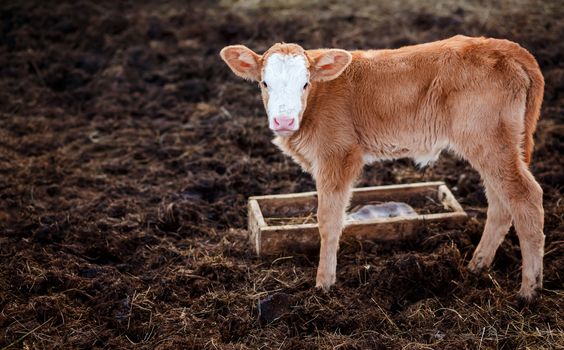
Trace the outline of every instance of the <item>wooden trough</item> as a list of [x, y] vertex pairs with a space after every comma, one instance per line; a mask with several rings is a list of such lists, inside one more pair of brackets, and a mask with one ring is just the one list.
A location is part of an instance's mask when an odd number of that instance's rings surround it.
[[[368, 240], [376, 241], [399, 240], [407, 238], [419, 227], [431, 222], [452, 223], [460, 222], [466, 219], [467, 215], [444, 182], [427, 182], [410, 184], [359, 188], [353, 190], [350, 208], [368, 203], [396, 201], [410, 203], [415, 198], [423, 198], [438, 205], [439, 212], [420, 214], [426, 207], [414, 208], [418, 215], [380, 218], [358, 221], [346, 221], [341, 240]], [[313, 216], [317, 209], [317, 192], [306, 192], [291, 194], [258, 196], [250, 197], [248, 203], [248, 217], [249, 239], [258, 255], [266, 255], [287, 252], [304, 252], [313, 250], [319, 247], [319, 239], [318, 226]], [[278, 223], [268, 218], [281, 216], [287, 218], [301, 218]]]

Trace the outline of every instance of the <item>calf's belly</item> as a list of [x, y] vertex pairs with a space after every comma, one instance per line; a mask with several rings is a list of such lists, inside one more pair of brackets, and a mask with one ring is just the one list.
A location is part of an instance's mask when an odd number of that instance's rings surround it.
[[363, 158], [364, 164], [370, 164], [377, 161], [388, 160], [392, 160], [402, 158], [411, 158], [420, 166], [424, 166], [435, 161], [439, 158], [440, 154], [447, 146], [447, 142], [437, 142], [433, 144], [425, 146], [423, 145], [404, 145], [396, 144], [384, 145], [380, 147], [372, 147], [364, 151]]

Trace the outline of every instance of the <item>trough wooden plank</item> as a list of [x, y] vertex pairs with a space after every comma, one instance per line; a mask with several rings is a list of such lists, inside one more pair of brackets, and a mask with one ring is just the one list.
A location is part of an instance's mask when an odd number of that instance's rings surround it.
[[248, 216], [249, 238], [250, 242], [255, 248], [256, 253], [260, 255], [261, 245], [261, 229], [267, 226], [263, 216], [259, 205], [257, 201], [251, 198], [248, 203]]
[[[367, 192], [375, 194], [386, 194], [402, 192], [415, 193], [427, 190], [428, 189], [435, 189], [441, 185], [445, 185], [445, 183], [441, 181], [434, 181], [432, 182], [427, 182], [404, 184], [388, 185], [368, 187], [355, 188], [352, 190], [353, 194], [362, 194]], [[284, 202], [290, 200], [299, 199], [303, 197], [317, 197], [317, 192], [313, 191], [307, 192], [285, 194], [281, 194], [258, 196], [253, 196], [249, 197], [249, 200], [267, 201], [272, 200]]]
[[461, 206], [455, 198], [449, 188], [444, 184], [440, 185], [439, 184], [438, 190], [439, 198], [443, 204], [447, 205], [448, 207], [452, 209], [456, 212], [462, 212], [466, 217], [466, 214]]
[[[383, 241], [402, 240], [408, 238], [415, 233], [416, 229], [426, 223], [446, 221], [453, 223], [462, 221], [466, 219], [466, 213], [453, 212], [451, 213], [441, 213], [421, 215], [414, 217], [398, 217], [348, 222], [343, 230], [341, 240], [370, 240]], [[290, 225], [268, 226], [261, 229], [261, 240], [258, 254], [269, 254], [284, 251], [306, 252], [315, 250], [319, 248], [320, 241], [318, 231], [318, 224], [303, 224], [299, 225]]]
[[[436, 191], [437, 187], [445, 183], [439, 181], [435, 182], [429, 182], [406, 184], [378, 186], [372, 187], [356, 188], [352, 190], [351, 206], [371, 200], [387, 200], [393, 196], [396, 200], [400, 200], [408, 198], [415, 194], [423, 193], [429, 191]], [[249, 197], [249, 200], [256, 200], [260, 205], [261, 209], [265, 212], [271, 213], [282, 207], [302, 210], [313, 209], [317, 207], [317, 192], [302, 192], [304, 193], [281, 194]]]

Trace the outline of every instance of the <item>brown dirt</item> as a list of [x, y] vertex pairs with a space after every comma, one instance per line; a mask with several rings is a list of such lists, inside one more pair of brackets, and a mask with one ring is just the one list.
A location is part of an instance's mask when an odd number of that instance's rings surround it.
[[[0, 8], [0, 347], [33, 349], [108, 348], [176, 349], [180, 348], [389, 349], [564, 348], [563, 294], [564, 241], [562, 191], [564, 180], [562, 163], [564, 86], [562, 1], [449, 2], [389, 1], [343, 3], [339, 1], [321, 2], [274, 1], [260, 6], [254, 1], [240, 1], [229, 7], [229, 1], [113, 2], [42, 2], [4, 1]], [[384, 48], [440, 39], [457, 33], [512, 38], [534, 52], [548, 82], [532, 167], [545, 192], [545, 289], [538, 303], [521, 311], [514, 306], [514, 293], [519, 287], [521, 258], [514, 230], [501, 246], [491, 271], [475, 277], [464, 269], [481, 235], [487, 206], [478, 175], [463, 161], [446, 154], [434, 167], [418, 171], [409, 160], [379, 163], [367, 168], [358, 186], [445, 180], [472, 218], [460, 227], [447, 230], [428, 225], [411, 241], [380, 244], [344, 244], [339, 254], [338, 284], [326, 295], [313, 289], [317, 256], [297, 255], [262, 260], [254, 256], [246, 241], [246, 200], [247, 196], [314, 190], [312, 179], [273, 147], [256, 86], [234, 78], [216, 54], [225, 44], [244, 43], [260, 51], [277, 41], [298, 42], [307, 47]], [[257, 302], [277, 292], [284, 293], [277, 303], [291, 303], [282, 316], [269, 324], [258, 320]]]

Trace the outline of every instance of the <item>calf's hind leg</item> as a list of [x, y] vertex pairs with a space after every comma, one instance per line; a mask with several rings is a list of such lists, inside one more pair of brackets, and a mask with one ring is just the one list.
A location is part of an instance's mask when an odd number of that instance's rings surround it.
[[543, 230], [544, 222], [544, 212], [542, 204], [543, 191], [523, 162], [519, 158], [519, 163], [520, 173], [513, 179], [509, 181], [513, 186], [507, 190], [511, 210], [515, 227], [519, 240], [523, 262], [522, 263], [522, 282], [519, 294], [520, 298], [527, 302], [532, 300], [535, 297], [537, 290], [542, 289], [544, 244], [545, 238]]
[[474, 272], [478, 272], [490, 266], [494, 258], [496, 252], [498, 248], [503, 241], [511, 225], [512, 219], [510, 211], [494, 190], [494, 187], [484, 182], [488, 204], [487, 218], [482, 237], [477, 247], [469, 264], [469, 269]]
[[[544, 235], [543, 231], [544, 219], [544, 213], [542, 205], [542, 190], [525, 164], [520, 157], [519, 151], [515, 145], [505, 144], [498, 142], [488, 143], [498, 147], [484, 154], [483, 150], [469, 155], [468, 159], [481, 174], [489, 189], [488, 196], [492, 191], [499, 201], [504, 204], [511, 214], [520, 245], [522, 257], [522, 280], [519, 297], [525, 301], [530, 301], [536, 295], [536, 291], [542, 288], [542, 274], [544, 247]], [[495, 252], [497, 239], [508, 223], [506, 214], [497, 213], [486, 227], [485, 234], [482, 238], [474, 258], [470, 264], [470, 268], [478, 265], [480, 257], [489, 259], [491, 254]], [[488, 215], [492, 212], [499, 210], [499, 206], [488, 210]], [[494, 218], [503, 221], [495, 223]], [[497, 227], [497, 234], [492, 230]], [[493, 203], [497, 203], [494, 198]]]

